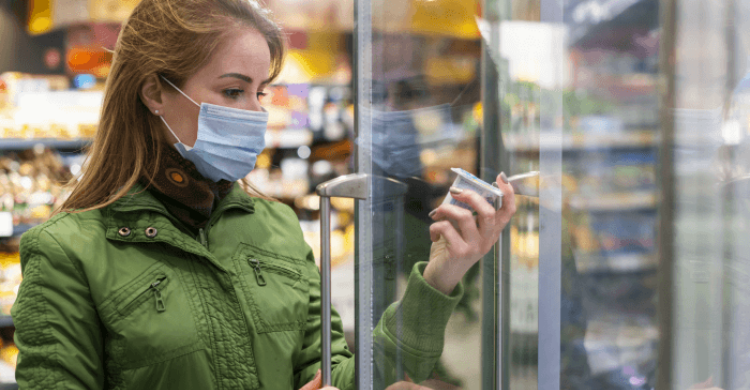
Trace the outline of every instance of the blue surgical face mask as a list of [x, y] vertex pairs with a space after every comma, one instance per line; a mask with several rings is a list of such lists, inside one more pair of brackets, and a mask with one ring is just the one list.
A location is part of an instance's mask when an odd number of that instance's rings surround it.
[[[450, 119], [450, 107], [447, 103], [442, 105], [402, 111], [382, 111], [360, 106], [360, 115], [369, 118], [372, 126], [371, 141], [371, 153], [373, 164], [381, 170], [383, 174], [400, 178], [421, 177], [423, 169], [421, 161], [421, 149], [420, 144], [424, 142], [432, 142], [443, 138], [452, 139], [454, 135], [448, 134]], [[428, 122], [433, 134], [421, 134], [417, 127], [417, 120], [423, 123]], [[356, 143], [362, 146], [361, 141], [357, 138]]]
[[200, 108], [197, 139], [193, 148], [181, 142], [161, 115], [160, 118], [178, 141], [174, 146], [184, 158], [194, 163], [198, 171], [205, 177], [216, 182], [221, 180], [236, 181], [244, 177], [254, 169], [257, 157], [265, 147], [265, 136], [268, 119], [268, 114], [265, 109], [261, 112], [232, 108], [206, 103], [198, 104], [168, 80], [162, 76], [163, 79]]

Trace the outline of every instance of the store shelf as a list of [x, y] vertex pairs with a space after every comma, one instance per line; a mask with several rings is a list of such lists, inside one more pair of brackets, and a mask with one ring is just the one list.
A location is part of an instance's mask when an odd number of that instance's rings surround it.
[[5, 238], [20, 238], [22, 234], [34, 227], [37, 224], [20, 224], [18, 225], [14, 225], [13, 230], [13, 234], [10, 236], [0, 236], [0, 239]]
[[613, 255], [585, 254], [578, 252], [574, 254], [577, 271], [580, 273], [599, 272], [633, 272], [655, 270], [657, 265], [657, 258], [655, 254], [651, 253], [642, 253], [620, 254]]
[[91, 143], [91, 139], [81, 139], [63, 140], [51, 138], [47, 139], [22, 139], [2, 138], [0, 141], [0, 150], [22, 150], [31, 149], [40, 144], [49, 149], [68, 150], [75, 150], [82, 149]]
[[[89, 139], [75, 139], [71, 140], [49, 139], [22, 139], [0, 138], [0, 150], [10, 151], [31, 149], [38, 145], [41, 145], [48, 149], [67, 150], [76, 150], [83, 149], [93, 141]], [[311, 145], [313, 137], [312, 132], [306, 129], [298, 130], [269, 130], [266, 139], [267, 147], [276, 148], [294, 148], [306, 145]]]
[[0, 328], [9, 327], [13, 327], [14, 325], [13, 321], [11, 316], [7, 315], [0, 315]]
[[617, 38], [621, 38], [624, 25], [632, 29], [636, 26], [642, 26], [646, 28], [652, 28], [658, 25], [658, 1], [654, 0], [576, 0], [566, 6], [565, 19], [571, 21], [570, 26], [569, 39], [572, 46], [596, 46], [609, 48], [615, 46], [615, 42], [620, 43], [617, 47], [622, 47], [622, 40], [616, 42]]
[[607, 194], [602, 194], [595, 197], [575, 196], [570, 199], [570, 206], [575, 209], [590, 211], [621, 211], [656, 208], [657, 202], [657, 196], [655, 192], [651, 191]]
[[505, 136], [506, 147], [509, 151], [524, 152], [537, 152], [541, 150], [552, 150], [560, 147], [565, 151], [576, 151], [610, 149], [620, 149], [649, 148], [657, 146], [659, 139], [657, 132], [650, 130], [635, 130], [620, 133], [598, 134], [565, 134], [561, 139], [554, 137], [541, 137], [539, 133], [530, 135], [522, 134], [510, 134]]
[[19, 237], [24, 233], [34, 227], [38, 225], [36, 224], [20, 224], [15, 226], [14, 227], [14, 232], [13, 236]]
[[313, 133], [308, 129], [285, 129], [283, 130], [267, 130], [265, 138], [266, 148], [297, 148], [303, 146], [308, 146], [312, 144], [313, 138]]

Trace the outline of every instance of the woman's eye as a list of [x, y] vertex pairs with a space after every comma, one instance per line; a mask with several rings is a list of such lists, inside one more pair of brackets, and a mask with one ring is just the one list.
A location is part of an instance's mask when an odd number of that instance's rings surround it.
[[227, 89], [223, 91], [223, 92], [225, 96], [230, 98], [232, 99], [236, 99], [240, 97], [240, 95], [245, 91], [241, 89]]
[[259, 99], [263, 97], [267, 96], [267, 93], [263, 92], [259, 92], [258, 91], [257, 96]]

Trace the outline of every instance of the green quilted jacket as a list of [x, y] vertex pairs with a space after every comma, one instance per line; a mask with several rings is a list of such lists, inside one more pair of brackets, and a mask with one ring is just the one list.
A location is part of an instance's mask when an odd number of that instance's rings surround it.
[[[82, 213], [61, 213], [22, 235], [20, 252], [24, 278], [12, 314], [16, 326], [15, 341], [20, 351], [16, 376], [21, 389], [178, 389], [182, 390], [241, 389], [297, 389], [312, 379], [320, 367], [320, 275], [310, 248], [305, 242], [295, 213], [285, 204], [250, 197], [236, 183], [230, 194], [217, 205], [205, 230], [195, 238], [163, 205], [139, 184], [110, 207]], [[382, 358], [379, 371], [390, 377], [397, 354], [410, 377], [418, 382], [430, 374], [442, 351], [445, 326], [464, 289], [460, 284], [449, 297], [434, 289], [421, 277], [426, 263], [418, 262], [412, 270], [403, 298], [388, 308], [374, 331], [375, 349]], [[355, 389], [354, 357], [345, 343], [340, 316], [333, 310], [333, 385], [342, 389]]]

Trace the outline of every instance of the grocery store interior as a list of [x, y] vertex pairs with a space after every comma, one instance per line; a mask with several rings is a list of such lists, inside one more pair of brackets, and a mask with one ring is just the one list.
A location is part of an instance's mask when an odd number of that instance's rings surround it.
[[[372, 330], [385, 307], [399, 298], [414, 263], [430, 258], [429, 212], [440, 205], [462, 169], [490, 183], [502, 171], [509, 176], [537, 170], [539, 175], [515, 182], [517, 211], [494, 250], [466, 274], [464, 295], [448, 323], [443, 354], [423, 386], [434, 389], [593, 390], [721, 388], [750, 390], [750, 295], [745, 295], [750, 282], [750, 125], [750, 3], [742, 0], [265, 0], [288, 36], [288, 55], [281, 74], [261, 102], [270, 115], [265, 147], [248, 179], [266, 193], [293, 208], [318, 262], [321, 254], [321, 213], [317, 185], [354, 172], [401, 182], [397, 190], [372, 185], [369, 199], [332, 198], [332, 305], [341, 316], [348, 344], [357, 353], [358, 388], [386, 388], [371, 375], [379, 357], [372, 350]], [[139, 0], [0, 0], [0, 389], [16, 389], [14, 372], [17, 356], [10, 313], [22, 276], [18, 250], [21, 234], [48, 219], [70, 191], [62, 185], [79, 174], [98, 122], [104, 89], [120, 27]]]

